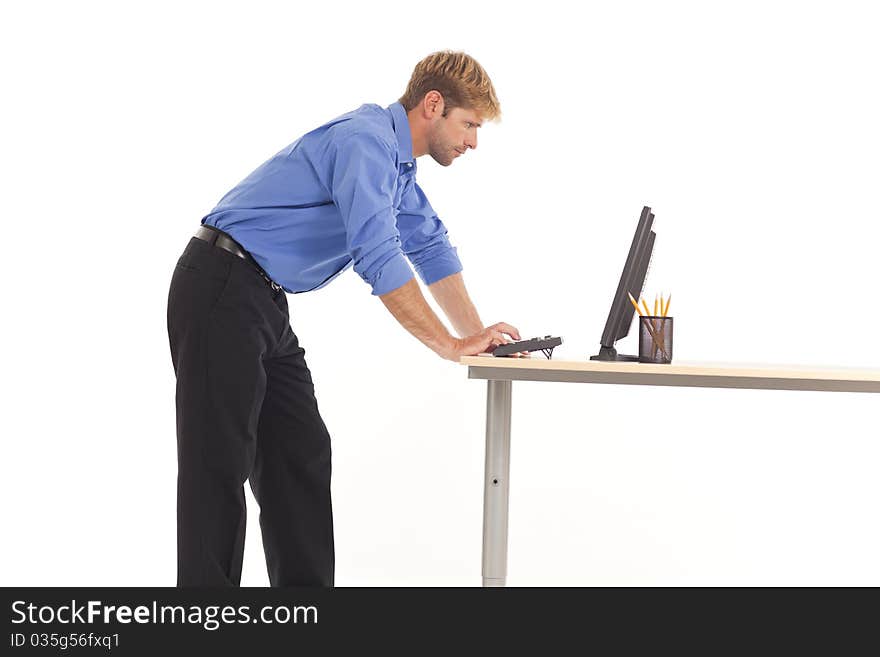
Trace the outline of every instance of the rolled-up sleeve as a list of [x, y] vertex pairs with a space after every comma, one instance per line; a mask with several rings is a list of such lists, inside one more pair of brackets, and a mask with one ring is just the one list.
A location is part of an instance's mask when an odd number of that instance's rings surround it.
[[347, 248], [352, 258], [353, 268], [372, 288], [372, 295], [382, 295], [398, 288], [413, 278], [413, 273], [403, 253], [400, 235], [396, 224], [393, 203], [394, 188], [397, 180], [394, 155], [384, 141], [374, 135], [366, 134], [352, 134], [343, 138], [335, 145], [330, 186], [331, 197], [339, 210], [345, 227]]
[[462, 270], [462, 265], [457, 254], [457, 249], [450, 244], [447, 235], [447, 229], [438, 217], [418, 184], [414, 182], [402, 198], [397, 217], [397, 225], [402, 245], [403, 252], [409, 259], [422, 281], [428, 285]]

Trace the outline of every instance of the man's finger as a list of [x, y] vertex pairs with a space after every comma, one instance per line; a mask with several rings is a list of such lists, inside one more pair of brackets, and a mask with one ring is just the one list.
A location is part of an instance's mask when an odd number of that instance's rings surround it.
[[507, 323], [503, 322], [499, 322], [492, 327], [499, 330], [500, 330], [511, 335], [515, 340], [521, 340], [520, 334], [517, 328]]

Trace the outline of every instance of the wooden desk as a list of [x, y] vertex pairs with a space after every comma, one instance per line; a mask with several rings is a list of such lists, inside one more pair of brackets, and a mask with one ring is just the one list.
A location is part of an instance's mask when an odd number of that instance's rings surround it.
[[487, 404], [483, 526], [482, 573], [484, 586], [504, 586], [506, 582], [507, 562], [511, 397], [513, 381], [543, 381], [696, 387], [880, 393], [880, 370], [852, 368], [826, 368], [799, 366], [739, 365], [712, 363], [675, 362], [665, 365], [579, 360], [550, 360], [534, 355], [530, 358], [496, 358], [492, 356], [473, 356], [461, 358], [460, 363], [468, 367], [468, 378], [487, 380]]

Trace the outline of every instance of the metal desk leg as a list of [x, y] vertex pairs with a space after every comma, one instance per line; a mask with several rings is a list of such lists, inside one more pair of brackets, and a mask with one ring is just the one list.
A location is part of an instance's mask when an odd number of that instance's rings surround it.
[[488, 380], [484, 495], [482, 565], [483, 586], [505, 586], [507, 567], [509, 472], [512, 381]]

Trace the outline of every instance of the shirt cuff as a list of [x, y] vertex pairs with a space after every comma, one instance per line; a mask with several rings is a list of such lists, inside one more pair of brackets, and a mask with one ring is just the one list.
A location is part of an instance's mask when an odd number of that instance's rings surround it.
[[463, 268], [462, 264], [457, 255], [457, 247], [451, 247], [439, 250], [429, 258], [420, 261], [415, 265], [415, 269], [425, 285], [429, 285], [450, 275], [460, 272]]
[[372, 285], [372, 295], [377, 296], [383, 295], [400, 287], [406, 283], [414, 277], [412, 270], [402, 252], [398, 251], [382, 265], [372, 280], [366, 278], [364, 280]]

